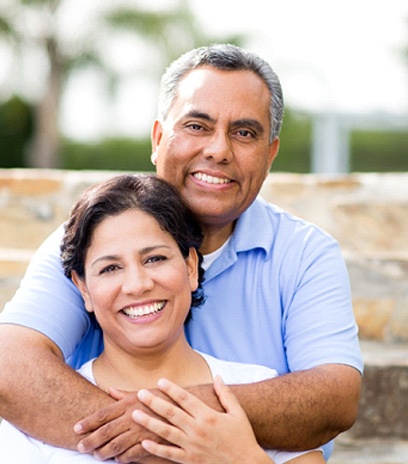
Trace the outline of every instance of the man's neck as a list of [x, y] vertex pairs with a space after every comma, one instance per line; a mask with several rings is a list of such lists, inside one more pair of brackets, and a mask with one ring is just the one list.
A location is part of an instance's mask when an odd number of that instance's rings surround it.
[[200, 250], [203, 255], [211, 253], [215, 251], [221, 247], [228, 239], [231, 235], [233, 231], [235, 223], [231, 223], [227, 225], [222, 227], [207, 226], [209, 225], [201, 224], [201, 226], [203, 231], [204, 237]]

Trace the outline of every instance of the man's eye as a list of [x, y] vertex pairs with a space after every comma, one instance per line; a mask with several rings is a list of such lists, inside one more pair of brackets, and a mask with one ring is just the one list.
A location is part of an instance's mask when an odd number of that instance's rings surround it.
[[248, 131], [249, 130], [241, 129], [243, 130], [239, 130], [238, 133], [241, 137], [243, 137], [247, 138], [252, 137], [254, 136], [252, 132]]
[[202, 130], [202, 125], [201, 125], [197, 123], [191, 123], [187, 125], [187, 127], [195, 131], [199, 131]]

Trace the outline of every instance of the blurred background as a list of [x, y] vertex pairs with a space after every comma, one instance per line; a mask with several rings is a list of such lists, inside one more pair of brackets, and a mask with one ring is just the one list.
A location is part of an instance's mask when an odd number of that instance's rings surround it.
[[30, 167], [41, 168], [151, 171], [150, 127], [156, 115], [158, 86], [161, 74], [172, 60], [193, 47], [216, 42], [234, 43], [257, 53], [271, 63], [282, 82], [287, 108], [282, 132], [280, 153], [273, 167], [273, 171], [330, 173], [408, 171], [408, 1], [373, 2], [369, 0], [335, 0], [235, 1], [207, 0], [0, 0], [0, 168]]

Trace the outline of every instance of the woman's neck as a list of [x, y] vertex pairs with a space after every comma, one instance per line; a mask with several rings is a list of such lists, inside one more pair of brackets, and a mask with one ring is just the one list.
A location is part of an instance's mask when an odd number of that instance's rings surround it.
[[116, 346], [106, 344], [103, 352], [95, 361], [93, 365], [93, 373], [98, 386], [106, 391], [112, 386], [127, 391], [133, 391], [142, 388], [153, 388], [157, 386], [157, 381], [164, 376], [184, 387], [211, 382], [212, 378], [210, 370], [206, 362], [197, 352], [193, 350], [184, 337], [179, 342], [162, 351], [154, 349], [132, 354], [124, 351]]

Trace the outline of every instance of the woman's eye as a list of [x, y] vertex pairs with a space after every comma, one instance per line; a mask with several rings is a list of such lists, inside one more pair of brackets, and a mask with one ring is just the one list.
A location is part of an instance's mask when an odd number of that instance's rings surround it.
[[100, 274], [103, 274], [110, 273], [118, 269], [118, 266], [113, 264], [111, 265], [105, 266], [105, 267], [101, 269]]
[[165, 256], [159, 255], [154, 255], [156, 256], [152, 256], [146, 259], [146, 263], [155, 263], [159, 262], [164, 261], [167, 259]]

